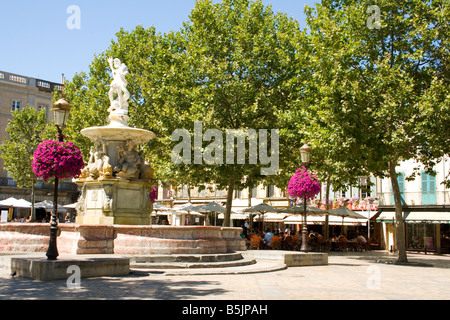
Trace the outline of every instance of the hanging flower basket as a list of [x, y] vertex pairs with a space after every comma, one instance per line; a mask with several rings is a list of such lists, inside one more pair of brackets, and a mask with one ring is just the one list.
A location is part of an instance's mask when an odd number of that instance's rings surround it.
[[316, 176], [307, 171], [305, 167], [303, 166], [296, 170], [295, 174], [291, 178], [287, 190], [288, 194], [292, 197], [298, 198], [302, 199], [306, 197], [306, 199], [313, 199], [316, 195], [320, 193], [321, 186]]
[[44, 140], [37, 148], [34, 154], [34, 158], [32, 162], [33, 171], [37, 177], [42, 178], [46, 183], [50, 178], [67, 179], [79, 177], [84, 166], [84, 163], [82, 155], [78, 148], [75, 147], [72, 142], [64, 143], [64, 142]]

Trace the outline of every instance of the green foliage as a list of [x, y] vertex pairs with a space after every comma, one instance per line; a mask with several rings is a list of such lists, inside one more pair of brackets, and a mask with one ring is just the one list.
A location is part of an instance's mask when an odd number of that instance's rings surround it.
[[[174, 129], [186, 129], [193, 133], [194, 121], [202, 121], [204, 129], [217, 129], [224, 133], [228, 129], [279, 129], [285, 120], [284, 113], [289, 111], [289, 102], [294, 98], [298, 62], [302, 57], [297, 54], [297, 41], [301, 35], [297, 22], [283, 14], [273, 12], [270, 6], [264, 6], [261, 1], [225, 1], [214, 5], [211, 1], [198, 1], [189, 18], [180, 31], [157, 35], [154, 28], [146, 29], [139, 26], [131, 32], [121, 30], [109, 48], [95, 58], [91, 65], [89, 74], [78, 74], [65, 88], [66, 99], [75, 107], [66, 130], [86, 157], [90, 143], [78, 133], [87, 126], [104, 125], [108, 106], [107, 93], [111, 77], [105, 60], [109, 57], [117, 57], [127, 64], [130, 71], [128, 88], [131, 94], [130, 113], [130, 124], [153, 131], [158, 138], [143, 147], [155, 170], [158, 178], [178, 184], [189, 184], [193, 186], [205, 183], [216, 182], [220, 188], [227, 188], [232, 176], [236, 188], [241, 189], [262, 179], [259, 165], [174, 165], [171, 160], [171, 151], [177, 143], [170, 140]], [[285, 129], [281, 134], [281, 139], [293, 141]], [[286, 148], [280, 152], [288, 152]]]
[[335, 168], [339, 171], [358, 172], [362, 175], [365, 170], [376, 175], [383, 175], [388, 169], [388, 163], [392, 161], [397, 164], [400, 160], [419, 159], [426, 162], [450, 153], [448, 135], [449, 65], [448, 61], [449, 43], [448, 20], [450, 7], [443, 1], [375, 1], [381, 12], [381, 29], [371, 29], [367, 27], [367, 1], [325, 1], [314, 9], [307, 10], [310, 31], [308, 53], [311, 57], [311, 74], [304, 103], [312, 107], [306, 108], [311, 142], [315, 150]]
[[19, 188], [26, 187], [30, 187], [35, 184], [36, 180], [32, 167], [33, 154], [39, 144], [45, 139], [49, 139], [56, 135], [56, 130], [53, 125], [46, 123], [47, 116], [45, 110], [38, 111], [34, 108], [28, 106], [22, 110], [18, 111], [17, 110], [12, 113], [13, 119], [9, 121], [6, 131], [9, 137], [5, 138], [4, 142], [0, 146], [1, 156], [4, 160], [5, 168], [14, 179]]
[[371, 17], [367, 12], [368, 2], [359, 0], [323, 0], [322, 4], [307, 10], [310, 31], [308, 52], [312, 60], [307, 92], [304, 102], [312, 106], [306, 110], [312, 147], [331, 165], [331, 172], [347, 172], [351, 175], [365, 172], [380, 176], [388, 175], [391, 179], [396, 207], [396, 230], [400, 261], [407, 261], [402, 220], [402, 206], [395, 168], [400, 161], [413, 159], [423, 161], [431, 170], [436, 159], [450, 154], [449, 129], [449, 40], [449, 6], [446, 0], [419, 0], [401, 1], [379, 0], [369, 4], [377, 5], [380, 10], [380, 28], [369, 28], [366, 21]]

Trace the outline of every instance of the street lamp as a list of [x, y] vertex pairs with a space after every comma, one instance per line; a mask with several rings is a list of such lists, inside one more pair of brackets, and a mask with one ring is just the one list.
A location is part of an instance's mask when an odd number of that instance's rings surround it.
[[300, 151], [302, 162], [305, 166], [309, 164], [310, 160], [311, 148], [306, 144], [304, 144], [300, 149]]
[[[304, 209], [303, 221], [302, 236], [302, 242], [301, 249], [299, 249], [303, 252], [308, 252], [307, 238], [308, 234], [307, 225], [307, 209], [306, 196], [305, 194], [303, 199]], [[310, 161], [311, 148], [306, 144], [300, 148], [300, 150], [302, 162], [306, 169]]]
[[[50, 228], [50, 237], [49, 246], [46, 255], [48, 260], [57, 260], [58, 255], [57, 244], [58, 223], [57, 220], [58, 196], [58, 188], [59, 180], [56, 176], [55, 179], [53, 208], [51, 217]], [[64, 138], [62, 133], [62, 129], [66, 126], [66, 122], [68, 118], [71, 106], [68, 102], [62, 99], [53, 104], [54, 118], [55, 124], [58, 131], [57, 138], [59, 142], [63, 142]]]
[[58, 141], [62, 142], [63, 140], [62, 130], [66, 125], [67, 120], [70, 112], [71, 106], [66, 100], [62, 99], [53, 104], [54, 120], [55, 124], [58, 130]]

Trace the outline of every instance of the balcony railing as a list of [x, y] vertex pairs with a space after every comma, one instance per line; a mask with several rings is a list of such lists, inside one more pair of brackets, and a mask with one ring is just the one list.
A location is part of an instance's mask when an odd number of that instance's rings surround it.
[[23, 76], [2, 71], [0, 71], [0, 80], [25, 85], [29, 85], [33, 86], [35, 83], [35, 85], [39, 90], [49, 92], [53, 92], [55, 88], [60, 92], [62, 92], [64, 88], [65, 87], [61, 84], [38, 79], [37, 78], [35, 82], [29, 80], [34, 80], [34, 78], [31, 78]]
[[[403, 203], [409, 206], [420, 205], [450, 205], [450, 191], [436, 191], [431, 193], [413, 192], [402, 192], [401, 195]], [[392, 192], [387, 192], [383, 193], [378, 193], [377, 196], [378, 196], [380, 205], [394, 205], [394, 197]]]
[[15, 83], [26, 85], [29, 83], [27, 77], [22, 76], [15, 74], [10, 73], [2, 71], [0, 73], [0, 78], [1, 80]]
[[36, 82], [36, 88], [37, 86], [39, 90], [49, 92], [53, 92], [55, 88], [60, 92], [62, 92], [64, 87], [63, 85], [46, 81], [37, 79]]

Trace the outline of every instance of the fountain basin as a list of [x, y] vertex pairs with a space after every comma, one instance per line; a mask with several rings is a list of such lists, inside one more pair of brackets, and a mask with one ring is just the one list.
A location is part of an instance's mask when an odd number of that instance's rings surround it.
[[92, 141], [102, 140], [109, 141], [132, 141], [134, 145], [138, 145], [143, 144], [155, 138], [155, 133], [142, 129], [123, 126], [105, 126], [103, 127], [94, 127], [88, 128], [81, 130], [81, 134], [87, 137]]
[[[115, 225], [111, 226], [103, 225], [60, 224], [57, 242], [58, 251], [60, 255], [110, 254], [129, 255], [176, 254], [216, 254], [246, 250], [245, 242], [240, 236], [241, 228], [228, 228], [208, 226], [181, 226], [177, 227], [167, 226], [133, 226]], [[49, 224], [9, 223], [0, 225], [0, 253], [40, 253], [44, 254], [47, 250], [49, 241]]]

